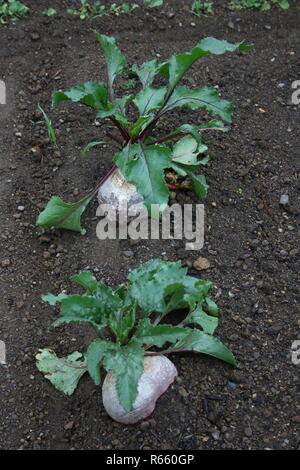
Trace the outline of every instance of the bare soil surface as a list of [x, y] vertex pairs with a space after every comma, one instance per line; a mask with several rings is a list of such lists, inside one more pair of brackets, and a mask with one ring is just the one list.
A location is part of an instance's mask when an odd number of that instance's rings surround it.
[[[189, 12], [191, 1], [169, 1], [163, 8], [135, 10], [131, 15], [99, 18], [91, 23], [65, 14], [66, 2], [51, 0], [51, 6], [60, 12], [55, 18], [47, 18], [41, 13], [50, 6], [48, 0], [25, 2], [31, 9], [27, 18], [0, 27], [0, 77], [7, 85], [7, 105], [0, 105], [1, 236], [0, 275], [0, 339], [6, 343], [8, 364], [0, 366], [0, 449], [300, 449], [299, 366], [291, 363], [292, 342], [300, 338], [299, 301], [299, 217], [300, 209], [299, 160], [300, 106], [291, 104], [292, 82], [300, 78], [300, 5], [295, 1], [287, 12], [276, 8], [264, 13], [257, 11], [230, 11], [223, 2], [216, 2], [215, 15], [209, 18], [197, 18]], [[235, 104], [234, 122], [228, 134], [208, 134], [210, 162], [204, 169], [210, 188], [205, 204], [206, 226], [204, 247], [200, 252], [186, 251], [182, 241], [157, 240], [125, 241], [99, 241], [96, 235], [96, 201], [92, 202], [82, 219], [87, 231], [85, 236], [71, 232], [56, 230], [43, 235], [35, 225], [36, 217], [52, 195], [58, 195], [70, 202], [82, 197], [110, 169], [113, 148], [99, 148], [82, 157], [80, 151], [90, 140], [101, 140], [102, 128], [94, 125], [94, 114], [84, 107], [68, 104], [50, 112], [51, 92], [95, 79], [104, 80], [104, 60], [91, 28], [115, 37], [130, 63], [141, 63], [156, 56], [162, 61], [172, 54], [190, 50], [202, 37], [211, 36], [235, 42], [244, 39], [256, 47], [251, 51], [206, 58], [192, 67], [184, 81], [191, 86], [217, 86], [223, 97]], [[47, 330], [59, 313], [41, 301], [41, 295], [50, 292], [75, 291], [69, 277], [87, 267], [112, 287], [125, 281], [129, 270], [155, 257], [171, 261], [180, 260], [189, 267], [189, 274], [213, 281], [212, 293], [223, 313], [216, 333], [236, 355], [241, 368], [234, 370], [226, 363], [201, 355], [172, 356], [180, 376], [160, 400], [152, 417], [134, 426], [126, 426], [113, 422], [103, 409], [100, 389], [85, 375], [73, 396], [65, 397], [51, 386], [36, 369], [34, 357], [39, 348], [50, 347], [62, 356], [77, 350], [84, 352], [94, 333], [87, 325], [67, 325]], [[204, 113], [181, 110], [164, 121], [166, 132], [183, 123], [201, 123]], [[58, 135], [59, 151], [52, 147], [44, 127], [36, 124], [40, 119], [38, 103], [49, 113]], [[210, 269], [195, 272], [191, 263], [201, 255], [210, 261]], [[196, 203], [193, 193], [180, 192], [175, 195], [179, 203]], [[282, 194], [289, 195], [289, 204], [284, 207], [279, 203]], [[37, 146], [40, 150], [34, 153], [30, 150]]]

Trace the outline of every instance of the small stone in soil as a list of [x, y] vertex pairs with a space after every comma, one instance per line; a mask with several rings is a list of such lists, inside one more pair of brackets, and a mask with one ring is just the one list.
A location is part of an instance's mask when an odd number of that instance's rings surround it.
[[125, 257], [130, 258], [134, 256], [134, 254], [132, 250], [126, 250], [128, 251], [124, 251], [123, 253]]
[[289, 196], [285, 194], [283, 194], [280, 199], [280, 205], [285, 206], [289, 205]]
[[212, 431], [211, 434], [214, 440], [219, 440], [220, 436], [220, 431], [219, 431], [215, 430], [217, 431]]
[[31, 36], [32, 41], [36, 41], [40, 39], [40, 35], [37, 33], [32, 33]]
[[11, 265], [11, 261], [8, 259], [4, 259], [1, 264], [3, 266], [1, 267], [6, 267], [10, 265]]
[[210, 263], [208, 259], [201, 257], [200, 257], [193, 263], [193, 267], [197, 270], [204, 270], [209, 268], [210, 267]]

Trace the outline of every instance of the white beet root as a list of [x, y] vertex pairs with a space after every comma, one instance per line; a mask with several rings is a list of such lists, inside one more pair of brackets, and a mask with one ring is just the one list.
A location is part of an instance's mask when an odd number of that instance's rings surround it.
[[149, 416], [153, 411], [155, 407], [157, 399], [164, 393], [173, 382], [178, 373], [176, 368], [172, 362], [166, 357], [162, 355], [160, 356], [151, 356], [145, 357], [143, 362], [144, 370], [138, 385], [138, 394], [133, 407], [133, 411], [127, 412], [120, 404], [115, 383], [115, 378], [112, 371], [109, 371], [104, 381], [102, 389], [103, 404], [106, 411], [111, 418], [121, 423], [128, 424], [133, 424]]
[[143, 202], [143, 198], [137, 191], [135, 186], [127, 182], [125, 178], [119, 169], [116, 169], [108, 179], [101, 186], [98, 191], [98, 200], [99, 204], [110, 204], [113, 209], [121, 214], [124, 211], [127, 215], [127, 211], [131, 206], [135, 206], [142, 210], [144, 209]]

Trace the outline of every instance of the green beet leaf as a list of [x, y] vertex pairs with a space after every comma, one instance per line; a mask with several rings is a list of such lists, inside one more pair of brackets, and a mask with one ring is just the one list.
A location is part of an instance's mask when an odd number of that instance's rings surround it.
[[100, 385], [101, 381], [100, 367], [106, 354], [113, 354], [115, 349], [114, 344], [107, 341], [97, 338], [90, 344], [86, 353], [86, 358], [88, 371], [91, 377], [96, 385]]
[[217, 91], [213, 88], [205, 87], [195, 90], [190, 90], [183, 86], [178, 86], [174, 91], [165, 109], [170, 110], [179, 107], [186, 107], [193, 109], [203, 108], [211, 113], [220, 117], [225, 121], [229, 123], [232, 121], [233, 105], [228, 101], [221, 99]]
[[165, 295], [165, 291], [170, 285], [183, 286], [183, 283], [186, 276], [187, 269], [181, 267], [180, 262], [170, 263], [165, 263], [159, 259], [155, 259], [145, 263], [138, 268], [132, 271], [128, 276], [130, 282], [129, 289], [129, 294], [138, 304], [144, 313], [144, 315], [148, 315], [153, 311], [164, 313], [167, 307], [167, 300]]
[[180, 340], [173, 346], [166, 351], [168, 353], [183, 351], [193, 351], [203, 353], [217, 358], [236, 366], [237, 364], [236, 360], [234, 356], [231, 352], [221, 341], [214, 337], [199, 330], [194, 330], [190, 329], [190, 334], [186, 336]]
[[163, 104], [167, 89], [166, 87], [162, 87], [158, 89], [152, 88], [149, 86], [143, 88], [140, 92], [136, 94], [135, 99], [134, 97], [133, 102], [136, 106], [138, 110], [140, 115], [144, 115], [152, 111], [159, 109]]
[[138, 384], [144, 369], [143, 368], [144, 350], [138, 341], [134, 338], [126, 345], [121, 347], [116, 345], [115, 349], [109, 354], [105, 355], [104, 362], [104, 366], [107, 371], [112, 370], [115, 378], [118, 395], [120, 402], [124, 409], [131, 412], [138, 393]]
[[218, 319], [209, 315], [207, 315], [202, 309], [198, 309], [193, 312], [190, 313], [184, 321], [184, 325], [190, 324], [194, 324], [198, 325], [203, 329], [204, 333], [208, 334], [213, 335], [214, 332], [218, 325]]
[[123, 71], [126, 64], [126, 60], [116, 45], [114, 37], [109, 37], [99, 33], [94, 30], [97, 39], [104, 53], [106, 59], [107, 67], [107, 78], [109, 91], [111, 100], [113, 97], [113, 84], [117, 75]]
[[164, 174], [163, 170], [171, 166], [171, 152], [168, 147], [156, 145], [142, 147], [144, 146], [136, 144], [126, 148], [116, 155], [115, 161], [128, 182], [134, 184], [139, 192], [144, 198], [144, 204], [148, 211], [151, 212], [151, 205], [159, 205], [162, 210], [168, 205], [169, 191], [164, 178]]
[[[187, 165], [180, 162], [177, 163], [172, 163], [172, 167], [178, 174], [185, 175], [189, 176], [191, 178], [193, 185], [194, 192], [200, 197], [198, 198], [205, 198], [207, 194], [208, 188], [209, 187], [206, 181], [206, 179], [204, 175], [196, 175], [195, 172], [200, 161], [197, 165]], [[208, 161], [207, 159], [203, 161], [206, 163]]]
[[81, 85], [76, 86], [65, 92], [57, 92], [53, 93], [52, 98], [52, 107], [56, 108], [58, 104], [64, 101], [69, 100], [73, 102], [79, 102], [95, 109], [99, 117], [104, 117], [112, 115], [113, 113], [117, 111], [117, 107], [108, 101], [108, 90], [106, 84], [93, 81], [91, 82], [87, 82]]
[[104, 309], [101, 301], [97, 297], [91, 296], [70, 295], [60, 301], [61, 305], [60, 318], [53, 323], [56, 324], [74, 322], [88, 322], [96, 327], [101, 330], [108, 322], [106, 311]]
[[88, 295], [94, 295], [97, 291], [98, 282], [96, 280], [91, 272], [87, 271], [83, 271], [78, 274], [71, 277], [71, 280], [79, 284], [86, 289], [87, 296]]
[[37, 221], [37, 225], [47, 229], [51, 228], [53, 226], [61, 228], [79, 232], [84, 235], [86, 231], [81, 226], [81, 221], [80, 223], [81, 216], [88, 204], [92, 196], [88, 198], [85, 198], [75, 203], [66, 203], [59, 197], [55, 196], [51, 198], [46, 207], [39, 215]]
[[159, 70], [161, 74], [169, 77], [169, 88], [170, 92], [174, 89], [185, 73], [191, 66], [196, 61], [202, 57], [209, 54], [214, 54], [218, 55], [223, 54], [226, 52], [234, 52], [236, 49], [247, 50], [252, 48], [252, 46], [246, 46], [243, 42], [235, 44], [230, 43], [226, 41], [209, 37], [204, 39], [203, 39], [189, 52], [172, 56], [166, 63], [162, 64]]
[[66, 295], [68, 294], [62, 293], [57, 296], [54, 296], [54, 295], [50, 293], [51, 294], [44, 295], [43, 294], [42, 299], [44, 302], [48, 302], [51, 306], [53, 306], [60, 302], [64, 299], [70, 296]]
[[139, 343], [144, 344], [150, 344], [158, 347], [162, 347], [166, 342], [174, 343], [188, 335], [189, 331], [185, 328], [172, 326], [173, 325], [151, 325], [149, 318], [145, 318], [139, 321], [135, 334], [135, 338]]
[[40, 349], [38, 354], [36, 356], [36, 364], [39, 371], [43, 373], [45, 378], [50, 381], [55, 388], [67, 395], [72, 395], [77, 386], [80, 379], [87, 370], [86, 365], [86, 361], [80, 352], [75, 352], [63, 358], [58, 358], [52, 350], [48, 349]]
[[143, 87], [147, 87], [151, 85], [158, 71], [158, 64], [157, 59], [152, 59], [154, 60], [148, 61], [139, 66], [135, 65], [133, 65], [130, 71], [136, 75], [139, 79], [143, 86]]
[[144, 0], [145, 5], [150, 8], [159, 6], [163, 5], [163, 0]]
[[104, 141], [93, 141], [88, 144], [87, 144], [85, 148], [83, 149], [82, 154], [84, 154], [88, 152], [93, 148], [96, 146], [104, 144], [106, 144], [106, 142]]
[[187, 135], [181, 139], [174, 145], [172, 158], [175, 163], [182, 163], [188, 165], [193, 165], [197, 164], [197, 158], [199, 154], [204, 152], [207, 150], [207, 146], [203, 145], [200, 145], [194, 137]]

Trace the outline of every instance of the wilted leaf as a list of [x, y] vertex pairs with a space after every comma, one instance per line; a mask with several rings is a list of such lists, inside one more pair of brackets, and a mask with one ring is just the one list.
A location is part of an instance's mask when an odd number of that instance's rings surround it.
[[80, 379], [87, 370], [86, 366], [86, 362], [81, 353], [77, 351], [66, 357], [58, 358], [54, 352], [49, 349], [41, 349], [36, 356], [36, 363], [38, 370], [44, 374], [44, 377], [50, 381], [54, 387], [68, 395], [72, 395], [77, 386]]

